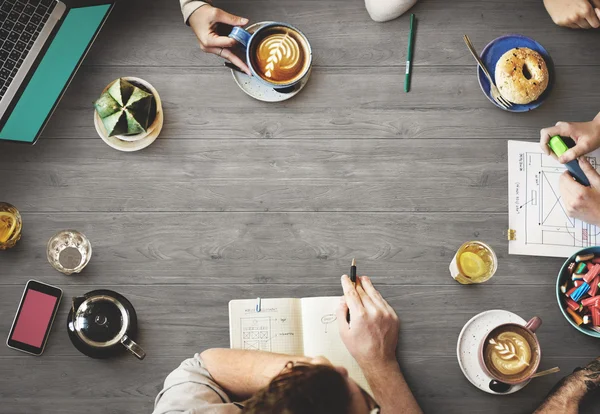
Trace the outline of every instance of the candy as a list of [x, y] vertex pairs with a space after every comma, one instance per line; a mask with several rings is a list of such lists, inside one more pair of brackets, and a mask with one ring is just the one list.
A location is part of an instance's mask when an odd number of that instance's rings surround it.
[[584, 282], [583, 280], [576, 280], [578, 281], [574, 281], [574, 283], [573, 283], [575, 287], [577, 287], [581, 286]]
[[583, 281], [583, 275], [579, 274], [573, 274], [572, 276], [572, 280], [575, 281]]
[[580, 274], [584, 272], [587, 268], [586, 263], [579, 263], [576, 268], [575, 271], [576, 274]]
[[596, 276], [590, 283], [590, 288], [589, 295], [592, 296], [596, 296], [599, 288], [597, 281], [598, 282], [600, 278], [600, 276]]
[[590, 261], [595, 264], [600, 264], [600, 257], [596, 258], [595, 258]]
[[586, 262], [586, 267], [588, 270], [589, 271], [594, 265], [594, 264], [590, 262]]
[[576, 263], [575, 262], [571, 262], [568, 266], [567, 268], [569, 272], [569, 274], [572, 274], [574, 272]]
[[[565, 294], [568, 298], [569, 297], [577, 290], [577, 287], [572, 287], [572, 288], [568, 290]], [[581, 281], [582, 283], [582, 284], [586, 282]]]
[[590, 326], [589, 329], [593, 330], [599, 333], [600, 333], [600, 327], [592, 326]]
[[590, 284], [593, 279], [600, 273], [600, 264], [595, 264], [593, 265], [592, 265], [588, 272], [583, 276], [584, 281]]
[[575, 312], [569, 308], [566, 308], [566, 310], [571, 316], [573, 320], [578, 326], [582, 324], [583, 322], [583, 321], [582, 317]]
[[581, 307], [581, 305], [569, 298], [567, 298], [566, 303], [568, 307], [574, 311], [579, 311]]
[[592, 322], [594, 326], [600, 326], [600, 308], [596, 307], [595, 307], [591, 309], [592, 318]]
[[560, 290], [562, 294], [566, 293], [568, 285], [568, 281], [567, 281], [562, 285], [560, 286]]
[[583, 283], [580, 287], [576, 288], [576, 290], [570, 295], [571, 299], [577, 302], [590, 290], [590, 286], [586, 283]]
[[591, 260], [594, 258], [594, 254], [592, 252], [591, 254], [581, 255], [577, 255], [575, 259], [576, 262], [583, 262]]
[[600, 297], [592, 297], [584, 299], [583, 299], [580, 304], [586, 307], [592, 306], [596, 306], [596, 304], [600, 302]]
[[591, 320], [591, 315], [584, 315], [583, 318], [583, 324], [587, 325], [591, 323], [592, 319]]

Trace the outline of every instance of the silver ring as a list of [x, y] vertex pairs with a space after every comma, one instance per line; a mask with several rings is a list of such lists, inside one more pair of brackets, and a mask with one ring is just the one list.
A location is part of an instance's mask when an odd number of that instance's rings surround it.
[[222, 53], [224, 49], [225, 48], [221, 48], [220, 52], [219, 52], [218, 56], [221, 57]]

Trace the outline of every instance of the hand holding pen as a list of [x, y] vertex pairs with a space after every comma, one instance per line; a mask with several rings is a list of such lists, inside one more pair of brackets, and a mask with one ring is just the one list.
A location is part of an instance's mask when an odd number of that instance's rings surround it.
[[[365, 276], [358, 277], [355, 285], [347, 275], [343, 275], [341, 281], [344, 295], [341, 299], [337, 314], [337, 319], [341, 337], [346, 346], [361, 367], [367, 364], [374, 366], [390, 364], [397, 364], [395, 354], [399, 331], [399, 320], [394, 310], [374, 287], [369, 278]], [[353, 316], [350, 324], [346, 318], [349, 311]]]

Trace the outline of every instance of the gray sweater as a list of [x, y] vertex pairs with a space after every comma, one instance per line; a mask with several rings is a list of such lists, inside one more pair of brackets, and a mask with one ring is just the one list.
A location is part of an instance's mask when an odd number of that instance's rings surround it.
[[186, 25], [190, 16], [193, 12], [203, 5], [207, 4], [207, 2], [198, 0], [180, 0], [180, 4]]

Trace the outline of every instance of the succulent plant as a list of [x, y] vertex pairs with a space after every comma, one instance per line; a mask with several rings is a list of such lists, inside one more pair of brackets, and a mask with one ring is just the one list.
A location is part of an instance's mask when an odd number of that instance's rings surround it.
[[121, 135], [134, 135], [145, 132], [154, 119], [151, 119], [153, 106], [155, 107], [155, 99], [152, 94], [129, 82], [121, 78], [119, 78], [112, 83], [106, 91], [94, 103], [95, 108], [107, 132], [108, 136]]

